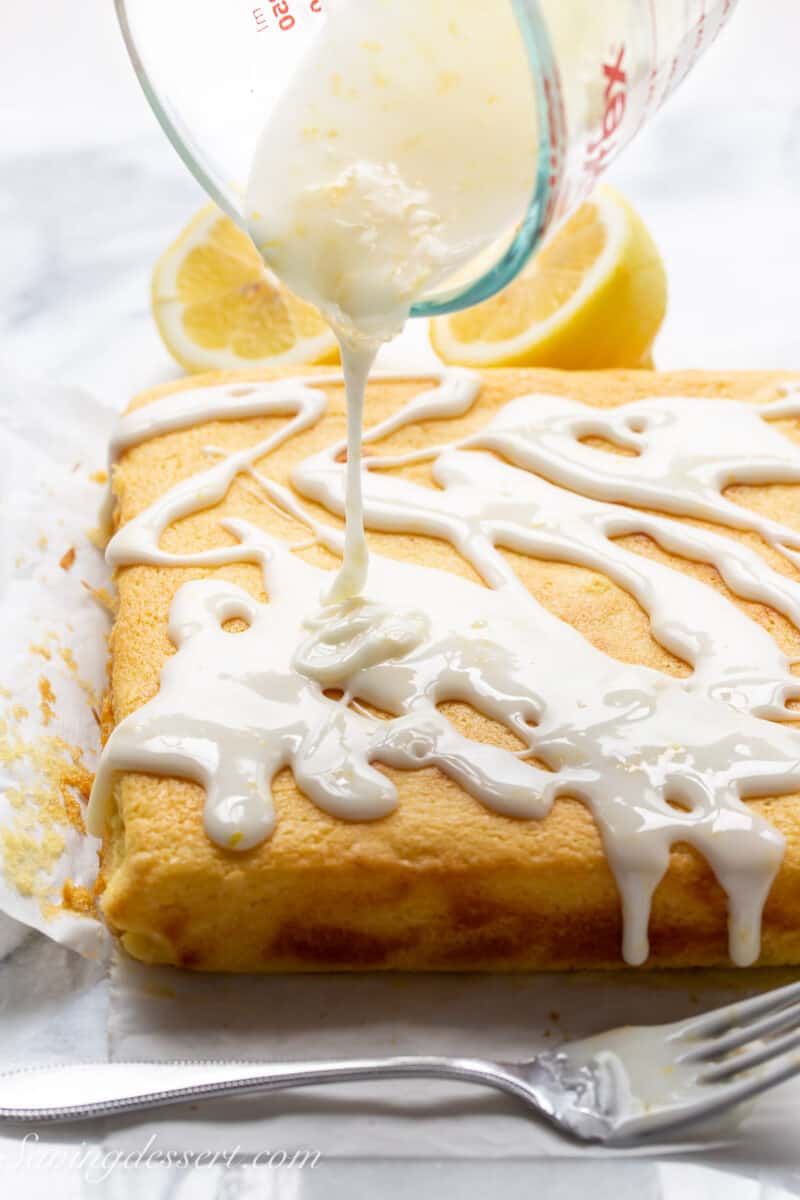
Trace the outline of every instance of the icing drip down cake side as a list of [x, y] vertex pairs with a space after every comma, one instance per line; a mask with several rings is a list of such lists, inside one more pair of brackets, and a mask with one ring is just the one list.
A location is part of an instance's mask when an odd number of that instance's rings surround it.
[[329, 591], [341, 560], [346, 469], [344, 392], [337, 372], [211, 374], [164, 387], [134, 400], [112, 446], [114, 530], [108, 549], [119, 587], [103, 753], [90, 803], [89, 828], [103, 836], [100, 908], [128, 951], [138, 958], [204, 970], [506, 969], [800, 963], [800, 380], [780, 374], [507, 371], [375, 377], [367, 396], [363, 486], [370, 564], [363, 596], [336, 604]]

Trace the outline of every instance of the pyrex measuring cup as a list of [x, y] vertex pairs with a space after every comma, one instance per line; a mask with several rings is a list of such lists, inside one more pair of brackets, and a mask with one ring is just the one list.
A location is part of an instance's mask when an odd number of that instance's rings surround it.
[[[681, 82], [724, 25], [737, 0], [491, 0], [512, 4], [531, 69], [538, 134], [538, 156], [529, 203], [513, 231], [495, 249], [488, 265], [484, 256], [456, 287], [426, 297], [412, 309], [412, 316], [431, 316], [470, 306], [496, 293], [513, 279], [548, 230], [588, 194], [599, 176]], [[263, 0], [255, 7], [250, 0], [171, 0], [167, 5], [148, 0], [115, 0], [121, 27], [136, 73], [161, 125], [189, 168], [216, 203], [244, 228], [243, 195], [258, 139], [269, 115], [308, 46], [338, 0]], [[502, 88], [503, 63], [487, 62], [486, 70]], [[434, 0], [408, 0], [409, 4], [438, 2]], [[486, 20], [491, 22], [492, 3], [488, 3]]]

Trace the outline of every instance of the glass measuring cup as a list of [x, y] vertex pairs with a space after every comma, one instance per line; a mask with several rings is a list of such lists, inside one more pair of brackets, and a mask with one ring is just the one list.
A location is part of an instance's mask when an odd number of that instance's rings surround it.
[[[498, 292], [514, 278], [548, 230], [590, 192], [596, 180], [684, 78], [726, 21], [737, 0], [500, 0], [512, 4], [530, 66], [538, 132], [538, 150], [529, 202], [514, 229], [459, 276], [458, 283], [426, 297], [411, 309], [413, 316], [432, 316], [474, 305]], [[140, 83], [161, 125], [191, 171], [219, 207], [245, 229], [244, 190], [262, 128], [335, 0], [242, 0], [171, 0], [166, 6], [150, 0], [114, 0], [123, 35]], [[491, 62], [486, 69], [502, 87], [502, 63]]]

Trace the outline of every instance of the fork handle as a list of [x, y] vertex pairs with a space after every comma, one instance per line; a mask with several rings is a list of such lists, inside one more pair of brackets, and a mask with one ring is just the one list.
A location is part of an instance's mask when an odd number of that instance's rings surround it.
[[111, 1114], [155, 1108], [186, 1101], [236, 1094], [266, 1092], [332, 1083], [416, 1077], [450, 1079], [487, 1086], [523, 1098], [522, 1082], [503, 1064], [478, 1059], [429, 1056], [404, 1056], [400, 1057], [267, 1063], [239, 1061], [99, 1062], [27, 1068], [0, 1074], [0, 1120], [25, 1122], [83, 1120]]

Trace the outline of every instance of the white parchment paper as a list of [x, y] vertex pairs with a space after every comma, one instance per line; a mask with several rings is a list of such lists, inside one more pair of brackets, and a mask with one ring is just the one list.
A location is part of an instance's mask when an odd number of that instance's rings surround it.
[[108, 441], [116, 414], [86, 394], [3, 372], [0, 376], [0, 701], [0, 911], [3, 917], [0, 938], [8, 949], [20, 932], [12, 922], [23, 922], [87, 956], [103, 957], [109, 941], [100, 923], [62, 907], [64, 882], [90, 890], [97, 870], [97, 843], [58, 815], [59, 803], [77, 804], [81, 801], [74, 788], [60, 788], [60, 767], [78, 764], [93, 770], [99, 745], [99, 731], [95, 713], [105, 682], [109, 615], [87, 588], [100, 589], [109, 585], [103, 557], [89, 539], [104, 491], [95, 473], [105, 467]]

